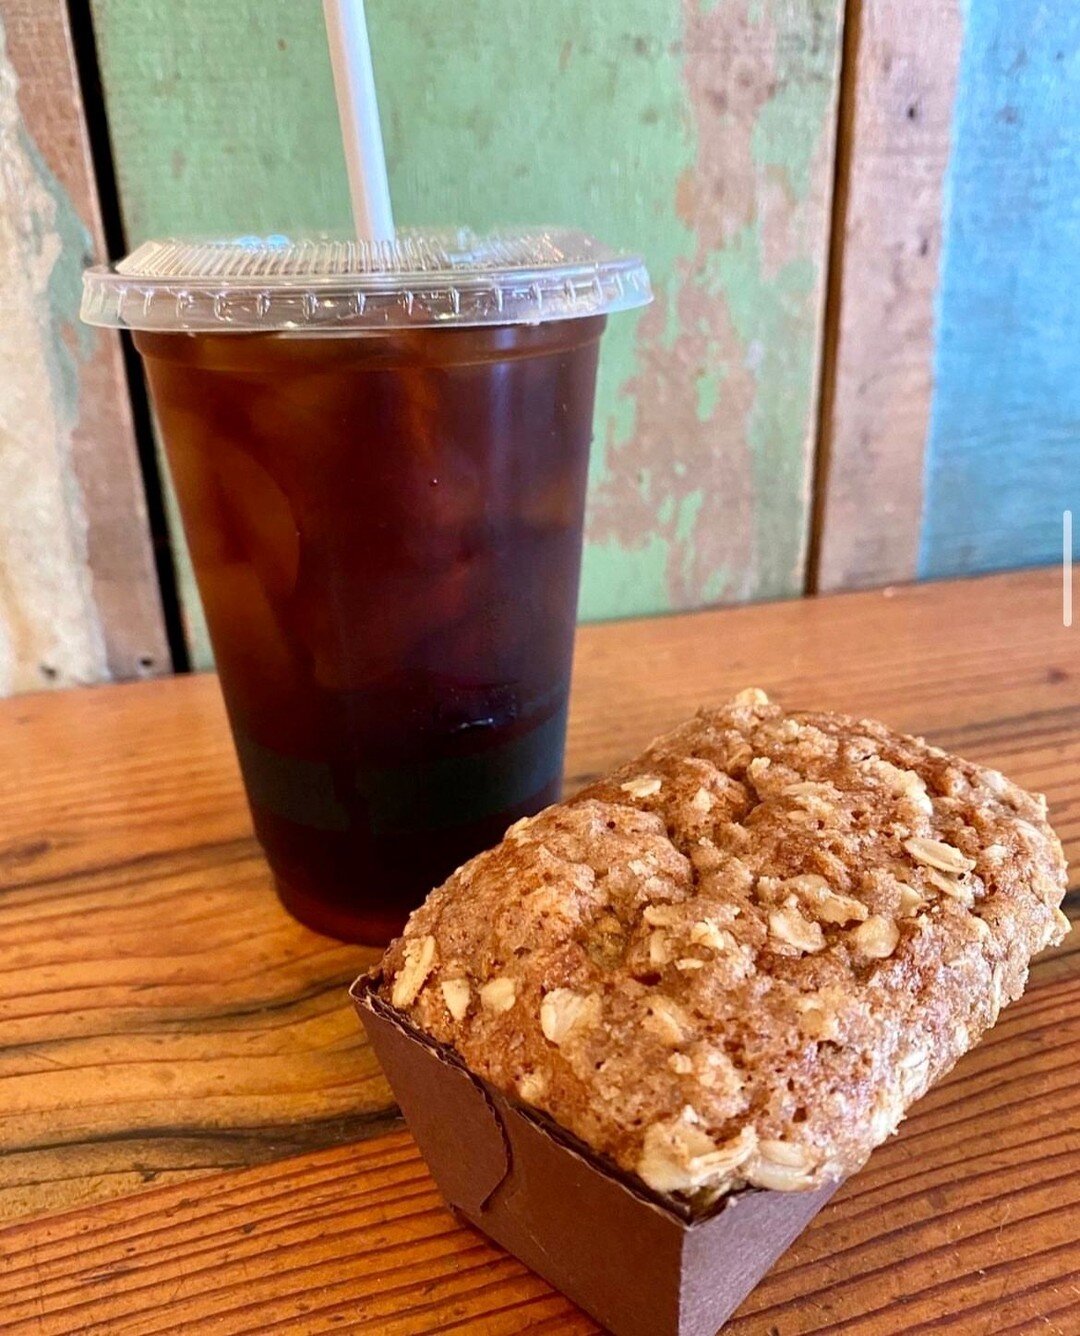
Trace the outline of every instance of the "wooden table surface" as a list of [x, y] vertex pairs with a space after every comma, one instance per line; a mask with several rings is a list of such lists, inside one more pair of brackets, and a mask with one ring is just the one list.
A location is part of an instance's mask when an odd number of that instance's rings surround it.
[[[347, 1002], [345, 986], [375, 953], [326, 940], [292, 923], [278, 906], [250, 829], [214, 679], [192, 677], [19, 698], [0, 703], [0, 1332], [24, 1333], [264, 1333], [593, 1332], [596, 1326], [517, 1263], [453, 1221], [425, 1172]], [[840, 1193], [743, 1305], [727, 1330], [740, 1336], [794, 1336], [798, 1333], [1080, 1332], [1080, 954], [1077, 933], [1033, 967], [1028, 993]], [[1047, 794], [1075, 876], [1080, 843], [1080, 630], [1061, 626], [1059, 572], [1046, 571], [588, 628], [579, 637], [567, 781], [572, 786], [624, 757], [699, 705], [755, 683], [790, 705], [866, 712], [993, 766]]]

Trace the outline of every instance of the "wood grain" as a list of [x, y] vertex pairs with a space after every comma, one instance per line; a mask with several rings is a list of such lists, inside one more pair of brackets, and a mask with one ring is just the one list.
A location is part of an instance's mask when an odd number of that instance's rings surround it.
[[67, 882], [10, 891], [3, 897], [3, 969], [0, 973], [0, 1072], [4, 1153], [0, 1160], [0, 1217], [130, 1190], [132, 1186], [281, 1156], [366, 1135], [385, 1126], [392, 1116], [389, 1092], [343, 1001], [348, 984], [377, 954], [331, 942], [292, 924], [269, 891], [265, 866], [248, 843], [189, 858], [180, 872], [129, 866]]
[[956, 85], [963, 35], [959, 0], [921, 0], [901, 8], [888, 0], [857, 0], [848, 10], [838, 171], [833, 266], [835, 327], [820, 455], [816, 588], [823, 591], [914, 579], [917, 572], [923, 503], [924, 454], [929, 427], [934, 357], [934, 305], [941, 255], [944, 197]]
[[81, 268], [104, 257], [101, 218], [64, 0], [0, 0], [4, 184], [0, 188], [0, 278], [5, 294], [5, 319], [0, 350], [0, 495], [0, 694], [112, 678], [144, 678], [170, 669], [124, 371], [117, 335], [78, 324]]
[[[1071, 757], [1080, 691], [1077, 632], [1061, 625], [1060, 574], [1036, 571], [580, 628], [577, 642], [568, 754], [568, 784], [575, 785], [617, 762], [700, 705], [755, 681], [792, 705], [819, 706], [877, 715], [903, 730], [921, 731], [980, 760], [995, 761], [1025, 784], [1045, 783], [1052, 803], [1067, 772], [1051, 767], [1063, 747]], [[20, 776], [0, 809], [0, 876], [6, 882], [42, 882], [135, 858], [143, 865], [250, 836], [250, 826], [215, 678], [198, 675], [99, 691], [30, 696], [0, 704], [0, 774]]]
[[[586, 1332], [596, 1329], [517, 1264], [451, 1221], [404, 1134], [382, 1135], [395, 1114], [344, 997], [344, 985], [370, 953], [328, 942], [292, 923], [279, 910], [250, 836], [214, 679], [190, 678], [10, 700], [0, 704], [0, 776], [15, 776], [0, 805], [0, 1187], [0, 1272], [5, 1276], [0, 1330], [22, 1333], [280, 1332]], [[1073, 1068], [1080, 1027], [1080, 934], [1036, 964], [1028, 993], [844, 1190], [748, 1300], [730, 1330], [739, 1335], [822, 1333], [1073, 1331], [1080, 1311], [1071, 1250], [1080, 1220], [1080, 1094]], [[756, 681], [789, 703], [872, 713], [982, 760], [1047, 793], [1076, 878], [1080, 841], [1080, 643], [1061, 623], [1057, 574], [1037, 572], [582, 629], [579, 640], [569, 762], [572, 785], [619, 759], [699, 704]]]
[[[189, 1186], [170, 1187], [0, 1231], [5, 1286], [4, 1331], [39, 1336], [172, 1333], [239, 1333], [359, 1331], [401, 1336], [444, 1331], [588, 1333], [599, 1329], [524, 1268], [454, 1220], [442, 1203], [407, 1134], [397, 1134], [209, 1180], [194, 1194]], [[953, 1330], [976, 1336], [1031, 1329], [1065, 1333], [1080, 1310], [1071, 1254], [1080, 1224], [1080, 1141], [1073, 1053], [1080, 1040], [1080, 976], [1075, 953], [1071, 977], [1062, 981], [1038, 966], [1028, 995], [1008, 1011], [990, 1037], [915, 1109], [896, 1138], [879, 1149], [779, 1262], [724, 1330], [734, 1336], [852, 1332], [863, 1336]]]

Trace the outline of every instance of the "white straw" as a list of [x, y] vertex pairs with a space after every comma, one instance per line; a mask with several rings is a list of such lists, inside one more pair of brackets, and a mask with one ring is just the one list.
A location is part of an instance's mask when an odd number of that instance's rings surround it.
[[395, 235], [363, 0], [324, 0], [324, 11], [356, 232], [360, 239], [391, 240]]

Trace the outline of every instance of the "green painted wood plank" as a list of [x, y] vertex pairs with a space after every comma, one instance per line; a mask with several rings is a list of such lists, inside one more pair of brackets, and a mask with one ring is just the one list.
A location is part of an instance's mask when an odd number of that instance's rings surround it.
[[[571, 222], [647, 255], [659, 298], [647, 313], [614, 321], [605, 346], [598, 402], [581, 614], [597, 618], [694, 606], [716, 600], [794, 594], [802, 589], [835, 107], [840, 0], [791, 5], [779, 0], [545, 0], [471, 0], [368, 0], [393, 198], [399, 223], [454, 221], [480, 226], [527, 221]], [[319, 5], [292, 0], [93, 0], [129, 240], [176, 231], [286, 230], [348, 225], [348, 204]]]

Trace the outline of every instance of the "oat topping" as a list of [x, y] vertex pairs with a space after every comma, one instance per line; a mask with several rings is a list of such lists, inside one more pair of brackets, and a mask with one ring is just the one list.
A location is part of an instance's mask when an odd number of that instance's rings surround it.
[[450, 1014], [455, 1021], [463, 1020], [468, 1011], [471, 998], [471, 988], [467, 979], [459, 978], [444, 980], [440, 986], [444, 1002]]
[[944, 872], [957, 874], [969, 871], [975, 867], [975, 860], [967, 857], [958, 849], [947, 843], [939, 840], [915, 836], [903, 841], [903, 846], [916, 861], [933, 869], [938, 869]]
[[711, 792], [703, 787], [699, 787], [691, 800], [691, 806], [699, 813], [706, 815], [713, 809], [716, 801]]
[[660, 1039], [665, 1044], [681, 1044], [693, 1032], [693, 1024], [685, 1010], [675, 1001], [661, 994], [647, 1000], [641, 1022], [643, 1028]]
[[788, 906], [771, 911], [768, 916], [768, 925], [774, 948], [788, 954], [787, 948], [793, 948], [794, 953], [812, 953], [823, 950], [825, 946], [825, 938], [820, 925], [803, 917], [795, 906]]
[[739, 945], [731, 932], [721, 927], [717, 921], [705, 919], [694, 922], [691, 927], [689, 937], [691, 943], [708, 947], [717, 952], [736, 950]]
[[898, 944], [900, 937], [899, 927], [895, 921], [882, 915], [872, 915], [851, 932], [851, 940], [855, 950], [862, 955], [871, 959], [885, 959], [892, 955]]
[[590, 1028], [599, 1022], [601, 1014], [601, 999], [597, 994], [583, 995], [566, 988], [557, 988], [546, 994], [540, 1008], [541, 1028], [546, 1039], [556, 1046], [563, 1044], [575, 1030]]
[[974, 899], [974, 885], [969, 881], [963, 880], [955, 874], [943, 872], [932, 866], [928, 866], [925, 870], [924, 875], [926, 882], [932, 887], [950, 898], [955, 899], [970, 908]]
[[[678, 905], [664, 904], [646, 904], [642, 916], [645, 923], [653, 926], [664, 927], [672, 927], [677, 925], [682, 917], [682, 911]], [[633, 861], [629, 866], [633, 867]]]
[[745, 1170], [745, 1178], [754, 1186], [782, 1191], [807, 1189], [812, 1186], [815, 1166], [815, 1156], [808, 1148], [797, 1143], [773, 1139], [758, 1141], [756, 1153], [750, 1159]]
[[543, 1098], [547, 1091], [547, 1079], [542, 1072], [529, 1071], [519, 1078], [517, 1089], [519, 1097], [525, 1102], [531, 1104], [538, 1104]]
[[406, 1007], [414, 1001], [426, 981], [435, 961], [436, 943], [434, 936], [428, 935], [421, 938], [413, 938], [405, 942], [403, 953], [403, 962], [395, 977], [391, 997], [392, 1004], [400, 1009]]
[[514, 1006], [516, 999], [516, 985], [513, 979], [506, 977], [498, 977], [489, 980], [480, 987], [479, 992], [481, 1004], [485, 1009], [495, 1013], [502, 1013], [508, 1011]]
[[836, 988], [816, 993], [804, 994], [794, 999], [795, 1008], [798, 1014], [800, 1029], [810, 1039], [836, 1041], [840, 1036], [840, 1029], [838, 1011], [838, 1002], [825, 995], [829, 992], [840, 993]]
[[897, 912], [900, 917], [910, 917], [914, 915], [924, 906], [925, 902], [921, 894], [913, 887], [900, 883], [898, 887], [898, 895]]
[[657, 930], [649, 934], [648, 941], [648, 958], [650, 964], [661, 966], [669, 963], [672, 958], [671, 944], [668, 935], [662, 931]]
[[752, 1127], [745, 1127], [729, 1141], [717, 1145], [693, 1120], [686, 1118], [685, 1113], [668, 1123], [653, 1124], [644, 1133], [642, 1153], [636, 1166], [637, 1172], [646, 1184], [660, 1192], [693, 1192], [729, 1175], [752, 1155], [757, 1140]]
[[901, 1120], [908, 1105], [936, 1081], [1022, 991], [1031, 954], [1064, 936], [1064, 860], [1040, 799], [993, 773], [870, 720], [783, 711], [754, 688], [655, 741], [642, 755], [564, 803], [514, 825], [503, 844], [475, 858], [429, 897], [383, 960], [384, 995], [419, 1027], [453, 1048], [476, 1074], [552, 1119], [656, 1191], [704, 1203], [745, 1184], [785, 1191], [807, 1189], [856, 1169]]

